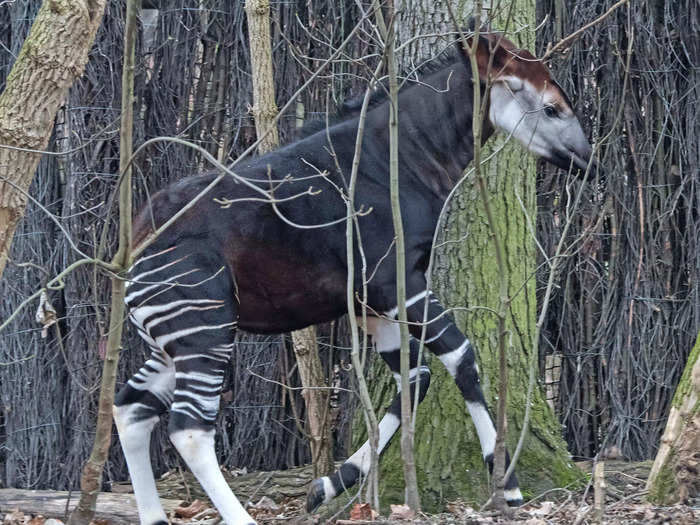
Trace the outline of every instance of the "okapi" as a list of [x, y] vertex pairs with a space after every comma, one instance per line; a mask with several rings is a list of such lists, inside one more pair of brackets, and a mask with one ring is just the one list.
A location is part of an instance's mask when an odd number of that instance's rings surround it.
[[[228, 525], [255, 524], [226, 483], [215, 456], [214, 432], [224, 372], [233, 351], [235, 329], [261, 334], [285, 332], [332, 320], [346, 313], [346, 204], [338, 189], [346, 187], [351, 170], [359, 118], [355, 115], [270, 153], [237, 166], [237, 174], [267, 191], [274, 189], [275, 208], [248, 185], [227, 176], [158, 237], [131, 266], [126, 298], [131, 320], [152, 351], [150, 358], [116, 396], [114, 415], [143, 525], [164, 525], [168, 521], [158, 498], [149, 455], [150, 434], [160, 415], [170, 409], [169, 437]], [[496, 432], [480, 386], [474, 348], [443, 311], [443, 307], [427, 288], [425, 275], [434, 232], [444, 201], [473, 157], [473, 78], [469, 58], [461, 45], [455, 45], [433, 70], [399, 91], [399, 181], [405, 240], [407, 308], [411, 336], [411, 385], [423, 400], [430, 383], [430, 369], [417, 359], [426, 302], [429, 310], [425, 345], [446, 367], [462, 393], [477, 432], [485, 461], [492, 470]], [[476, 54], [481, 87], [488, 99], [483, 125], [483, 141], [499, 130], [512, 135], [532, 153], [563, 169], [586, 170], [592, 150], [568, 99], [541, 62], [498, 34], [487, 33], [480, 35]], [[388, 103], [385, 97], [367, 111], [354, 202], [370, 212], [356, 217], [370, 279], [366, 286], [370, 334], [376, 348], [394, 374], [398, 374], [400, 338], [397, 316], [394, 235], [390, 205]], [[139, 243], [217, 178], [214, 172], [185, 178], [158, 192], [134, 222], [134, 242]], [[367, 442], [332, 475], [313, 480], [308, 492], [307, 508], [311, 512], [368, 474], [370, 446]], [[398, 395], [379, 424], [378, 453], [385, 447], [400, 426]], [[523, 503], [517, 477], [511, 474], [504, 495], [511, 506]], [[355, 290], [362, 290], [360, 256], [356, 253]], [[489, 71], [492, 84], [487, 93], [483, 83]], [[293, 226], [327, 224], [319, 229]], [[220, 206], [221, 198], [229, 199], [230, 206]], [[306, 191], [311, 184], [321, 194]]]

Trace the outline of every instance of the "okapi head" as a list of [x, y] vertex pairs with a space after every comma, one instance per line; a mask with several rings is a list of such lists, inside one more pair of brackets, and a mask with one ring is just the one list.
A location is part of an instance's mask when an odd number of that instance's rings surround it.
[[[563, 169], [585, 170], [591, 158], [592, 148], [573, 110], [571, 102], [560, 86], [553, 80], [547, 67], [527, 50], [519, 49], [497, 32], [480, 33], [476, 53], [480, 82], [484, 85], [488, 77], [490, 87], [488, 109], [488, 119], [495, 128], [513, 136], [534, 154]], [[472, 46], [473, 38], [467, 38], [467, 45]], [[463, 55], [469, 60], [466, 50]]]

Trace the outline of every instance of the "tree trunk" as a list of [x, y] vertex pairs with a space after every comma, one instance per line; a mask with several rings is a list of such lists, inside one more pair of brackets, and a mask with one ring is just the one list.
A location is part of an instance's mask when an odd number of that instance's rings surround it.
[[[258, 152], [263, 155], [279, 146], [279, 138], [275, 121], [278, 111], [275, 100], [272, 55], [270, 33], [270, 7], [269, 0], [247, 0], [245, 8], [248, 20], [253, 90], [253, 113], [256, 126], [257, 139], [263, 138], [258, 146]], [[310, 327], [292, 333], [293, 347], [298, 366], [301, 382], [304, 388], [303, 395], [306, 405], [307, 422], [310, 433], [310, 444], [315, 473], [319, 476], [329, 474], [332, 470], [332, 436], [330, 430], [329, 403], [329, 391], [321, 388], [308, 388], [325, 386], [323, 367], [319, 359], [315, 327]]]
[[672, 405], [660, 446], [647, 483], [648, 499], [654, 504], [667, 505], [679, 502], [688, 503], [689, 498], [697, 498], [700, 494], [700, 334], [689, 356], [687, 363], [673, 399]]
[[[39, 150], [46, 149], [54, 124], [54, 119], [72, 84], [82, 73], [105, 7], [105, 0], [45, 0], [22, 47], [21, 51], [8, 77], [6, 87], [0, 98], [0, 144], [20, 148]], [[5, 267], [14, 231], [25, 210], [28, 191], [40, 158], [41, 154], [2, 147], [0, 151], [0, 277]]]
[[325, 376], [323, 368], [319, 358], [315, 327], [311, 326], [292, 333], [294, 352], [296, 357], [300, 379], [304, 389], [302, 393], [306, 407], [307, 421], [313, 464], [314, 477], [321, 477], [331, 472], [333, 468], [332, 443], [331, 427], [330, 422], [329, 390], [321, 388], [308, 388], [326, 386]]
[[[504, 247], [510, 305], [507, 315], [508, 396], [507, 401], [508, 432], [507, 443], [512, 453], [522, 427], [528, 381], [528, 368], [531, 352], [536, 352], [535, 240], [527, 222], [534, 226], [536, 213], [535, 188], [535, 162], [518, 146], [510, 144], [488, 164], [482, 167], [491, 198], [491, 206]], [[477, 351], [483, 390], [491, 408], [495, 407], [499, 373], [497, 319], [488, 309], [499, 310], [499, 281], [494, 248], [485, 212], [474, 177], [470, 175], [449, 208], [442, 241], [451, 241], [438, 250], [434, 275], [434, 290], [446, 307], [463, 308], [455, 313], [457, 325], [471, 340]], [[438, 360], [428, 357], [433, 374], [429, 391], [418, 410], [415, 434], [416, 464], [422, 504], [426, 512], [441, 509], [445, 502], [458, 497], [473, 502], [484, 502], [491, 493], [478, 439], [462, 397], [452, 379]], [[530, 428], [516, 470], [525, 499], [549, 488], [565, 486], [582, 475], [570, 460], [557, 418], [536, 387], [532, 400]], [[380, 495], [384, 503], [401, 501], [403, 494], [403, 479], [398, 441], [394, 440], [381, 459]], [[375, 406], [386, 407], [394, 389], [381, 364], [374, 366], [375, 379], [370, 382]], [[534, 12], [528, 11], [529, 3], [519, 2], [515, 15], [517, 28], [523, 21], [533, 26]], [[516, 41], [516, 45], [534, 49], [534, 34], [521, 32], [517, 38], [531, 41]], [[492, 139], [490, 145], [481, 155], [485, 158], [502, 144], [502, 139]]]
[[245, 7], [247, 17], [249, 34], [253, 92], [253, 103], [252, 112], [254, 116], [257, 138], [265, 136], [258, 146], [259, 153], [263, 154], [276, 148], [279, 144], [278, 131], [273, 122], [278, 113], [275, 98], [272, 55], [270, 33], [270, 0], [247, 0]]

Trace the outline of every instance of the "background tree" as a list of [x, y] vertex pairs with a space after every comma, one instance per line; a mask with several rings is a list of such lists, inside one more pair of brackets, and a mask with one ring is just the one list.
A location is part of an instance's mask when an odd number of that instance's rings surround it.
[[[510, 300], [508, 331], [509, 391], [508, 395], [509, 447], [513, 451], [521, 428], [528, 382], [528, 362], [537, 348], [534, 337], [537, 308], [535, 293], [535, 242], [530, 225], [535, 219], [535, 164], [519, 146], [510, 144], [482, 169], [488, 184], [493, 212], [499, 222], [498, 233], [504, 245], [508, 271], [508, 293]], [[435, 290], [445, 306], [462, 309], [454, 313], [457, 324], [476, 346], [484, 394], [493, 409], [497, 398], [498, 370], [496, 320], [492, 312], [499, 307], [499, 279], [492, 240], [478, 188], [473, 175], [466, 180], [449, 208], [434, 271]], [[478, 439], [462, 397], [452, 379], [437, 359], [430, 361], [433, 376], [428, 394], [418, 410], [415, 436], [418, 479], [424, 508], [432, 510], [457, 497], [484, 502], [491, 493]], [[532, 398], [532, 422], [517, 472], [526, 496], [554, 486], [563, 486], [581, 477], [569, 457], [556, 417], [539, 391]], [[380, 492], [387, 502], [401, 499], [402, 483], [400, 455], [397, 443], [392, 443], [382, 459]], [[429, 26], [422, 17], [421, 30], [425, 33], [445, 32], [454, 27], [443, 3], [440, 9], [428, 9], [419, 1], [417, 9], [428, 13]], [[418, 64], [428, 58], [422, 52], [434, 52], [448, 45], [442, 39], [428, 39], [404, 54], [403, 63]], [[530, 1], [515, 2], [514, 16], [508, 27], [534, 27], [534, 5]], [[388, 392], [393, 390], [388, 381], [381, 381], [377, 371], [373, 391], [380, 406], [386, 405]], [[400, 33], [411, 35], [405, 26], [412, 23], [411, 2], [406, 2], [399, 23]], [[521, 47], [533, 49], [534, 32], [521, 31], [513, 40]], [[466, 19], [473, 11], [472, 2], [463, 2], [461, 15]], [[490, 151], [502, 147], [502, 140], [491, 145]], [[504, 9], [500, 12], [503, 21], [508, 19]], [[491, 22], [499, 30], [497, 18]]]
[[686, 503], [700, 495], [700, 335], [690, 355], [676, 392], [657, 456], [647, 483], [648, 498], [653, 504], [666, 505], [679, 502]]
[[82, 74], [104, 10], [105, 0], [47, 0], [42, 6], [6, 81], [4, 90], [0, 96], [0, 144], [8, 147], [0, 148], [0, 278], [3, 273], [16, 227], [23, 215], [27, 201], [26, 196], [40, 160], [40, 154], [24, 150], [44, 150], [49, 142], [56, 114], [74, 81]]

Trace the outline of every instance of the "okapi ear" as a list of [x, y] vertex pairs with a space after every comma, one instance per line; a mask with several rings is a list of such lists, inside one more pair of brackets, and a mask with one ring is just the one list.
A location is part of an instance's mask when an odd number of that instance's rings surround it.
[[[501, 77], [512, 75], [512, 64], [514, 56], [510, 51], [516, 47], [510, 41], [504, 38], [501, 34], [490, 32], [479, 33], [476, 51], [476, 59], [480, 81], [481, 83], [485, 83], [489, 73], [493, 82]], [[469, 55], [473, 46], [473, 36], [468, 36], [465, 40], [470, 50], [462, 49], [463, 54], [468, 64], [471, 66]]]

